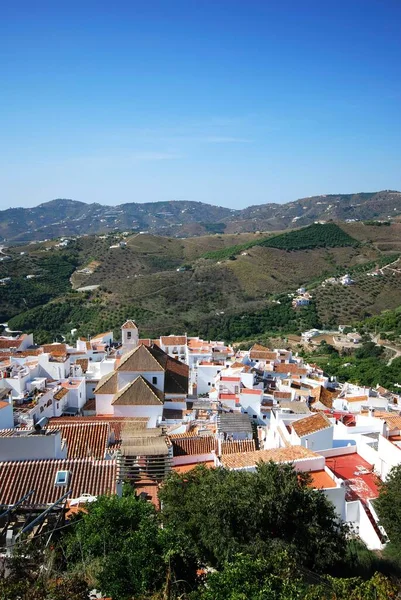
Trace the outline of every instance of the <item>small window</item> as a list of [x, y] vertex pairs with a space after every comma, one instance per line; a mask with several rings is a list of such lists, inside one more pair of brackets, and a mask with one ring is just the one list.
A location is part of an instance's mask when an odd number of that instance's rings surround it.
[[152, 384], [153, 384], [157, 385], [157, 377], [155, 376], [153, 377], [152, 378]]
[[60, 470], [56, 472], [55, 482], [55, 486], [59, 486], [60, 487], [65, 486], [68, 484], [69, 476], [69, 471]]
[[127, 332], [127, 339], [131, 339], [132, 333], [133, 332]]

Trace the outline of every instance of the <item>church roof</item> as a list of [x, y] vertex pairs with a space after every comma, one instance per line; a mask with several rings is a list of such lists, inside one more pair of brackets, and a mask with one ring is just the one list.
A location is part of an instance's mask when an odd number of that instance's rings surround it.
[[134, 321], [132, 320], [128, 320], [122, 325], [121, 329], [138, 329], [138, 328]]
[[108, 374], [102, 377], [93, 393], [97, 394], [112, 394], [116, 393], [117, 389], [117, 375], [116, 371], [113, 371]]
[[156, 352], [152, 352], [152, 348], [141, 344], [123, 356], [117, 369], [119, 371], [143, 372], [150, 371], [164, 371], [165, 368], [162, 361], [158, 360]]
[[131, 406], [140, 405], [158, 405], [163, 404], [164, 398], [164, 394], [148, 382], [142, 377], [142, 376], [138, 376], [134, 381], [128, 384], [114, 396], [112, 403], [114, 405], [133, 405]]

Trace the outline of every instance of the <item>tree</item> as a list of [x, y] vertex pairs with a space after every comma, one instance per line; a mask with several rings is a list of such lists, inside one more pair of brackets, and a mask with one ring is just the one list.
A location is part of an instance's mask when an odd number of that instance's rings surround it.
[[391, 544], [396, 550], [401, 551], [401, 464], [392, 468], [386, 481], [381, 484], [379, 497], [375, 501], [375, 508], [379, 516], [380, 522], [386, 531], [390, 539]]
[[272, 541], [281, 542], [288, 548], [301, 564], [319, 571], [329, 569], [341, 559], [346, 550], [345, 527], [339, 523], [333, 506], [326, 498], [323, 492], [310, 488], [310, 476], [305, 473], [297, 473], [291, 464], [259, 463], [255, 473], [217, 469], [207, 469], [199, 467], [184, 475], [172, 474], [166, 482], [160, 493], [163, 506], [163, 522], [189, 539], [196, 555], [201, 562], [218, 567], [229, 561], [238, 553], [260, 555], [268, 552]]
[[95, 581], [103, 593], [110, 595], [116, 600], [142, 595], [157, 589], [161, 586], [164, 574], [163, 553], [159, 533], [159, 527], [156, 512], [152, 505], [130, 494], [122, 497], [112, 496], [102, 496], [88, 506], [87, 513], [77, 521], [72, 531], [66, 538], [64, 546], [69, 567], [85, 573], [90, 572], [94, 573]]
[[348, 578], [336, 578], [328, 576], [320, 577], [313, 573], [298, 568], [290, 554], [284, 550], [277, 550], [257, 558], [241, 555], [236, 556], [232, 562], [226, 563], [222, 569], [208, 574], [203, 585], [197, 591], [190, 595], [190, 600], [389, 600], [397, 598], [398, 588], [388, 578], [376, 572], [371, 579], [365, 580], [358, 577]]
[[232, 562], [226, 563], [222, 569], [208, 575], [204, 586], [190, 596], [190, 600], [304, 600], [307, 587], [301, 580], [295, 564], [290, 555], [285, 551], [279, 551], [277, 554], [273, 552], [266, 556], [256, 558], [244, 555], [237, 555]]
[[67, 560], [69, 571], [81, 573], [87, 580], [92, 580], [101, 591], [115, 600], [136, 598], [152, 594], [166, 588], [182, 594], [195, 585], [197, 564], [192, 548], [185, 537], [167, 527], [161, 528], [158, 516], [153, 505], [134, 496], [130, 487], [125, 485], [122, 497], [114, 496], [102, 496], [88, 506], [87, 513], [80, 515], [71, 533], [67, 534], [62, 543], [62, 548]]

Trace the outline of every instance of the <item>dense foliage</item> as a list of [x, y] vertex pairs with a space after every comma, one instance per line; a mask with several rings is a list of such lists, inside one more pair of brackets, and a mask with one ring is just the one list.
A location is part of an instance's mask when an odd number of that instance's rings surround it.
[[9, 325], [11, 329], [27, 332], [33, 332], [36, 343], [44, 343], [53, 341], [58, 335], [67, 333], [72, 329], [77, 329], [77, 335], [87, 336], [96, 334], [102, 331], [118, 330], [128, 315], [135, 315], [135, 319], [149, 318], [153, 313], [132, 305], [127, 305], [120, 309], [111, 310], [104, 307], [101, 303], [94, 301], [87, 301], [84, 297], [72, 295], [68, 301], [59, 301], [50, 303], [43, 307], [37, 307], [24, 312], [9, 320]]
[[[346, 540], [344, 527], [338, 523], [334, 508], [321, 491], [309, 488], [310, 476], [305, 473], [296, 473], [292, 465], [261, 464], [255, 473], [200, 467], [183, 475], [172, 474], [159, 493], [163, 501], [162, 513], [158, 515], [152, 504], [134, 496], [128, 483], [124, 488], [122, 497], [112, 496], [100, 497], [70, 521], [48, 548], [45, 536], [26, 546], [27, 539], [15, 547], [13, 557], [7, 560], [8, 577], [0, 579], [0, 596], [9, 600], [85, 600], [93, 588], [116, 600], [385, 600], [395, 598], [400, 588], [393, 579], [398, 572], [391, 570], [392, 581], [374, 570], [382, 571], [380, 560], [355, 540]], [[364, 568], [361, 573], [361, 557], [367, 554], [369, 559], [363, 558]]]
[[191, 540], [199, 561], [219, 567], [240, 552], [262, 554], [269, 552], [272, 542], [279, 542], [288, 545], [301, 564], [318, 571], [329, 569], [341, 559], [345, 551], [345, 530], [338, 524], [333, 505], [329, 503], [323, 493], [309, 487], [309, 475], [295, 472], [291, 465], [271, 463], [259, 464], [255, 473], [198, 468], [184, 475], [172, 474], [160, 492], [165, 523]]
[[289, 251], [309, 249], [324, 247], [332, 247], [355, 246], [359, 243], [333, 222], [325, 224], [314, 224], [304, 228], [277, 235], [272, 236], [244, 244], [232, 246], [221, 250], [205, 253], [202, 257], [207, 259], [222, 260], [234, 256], [247, 249], [256, 246], [260, 246], [285, 250]]
[[326, 373], [337, 377], [338, 381], [343, 382], [348, 381], [359, 385], [373, 387], [380, 385], [396, 392], [400, 390], [395, 384], [401, 385], [401, 357], [396, 358], [389, 364], [382, 347], [376, 345], [372, 342], [365, 342], [363, 346], [351, 354], [340, 355], [334, 347], [323, 343], [314, 353], [306, 355], [306, 359], [319, 365]]
[[210, 339], [224, 339], [228, 341], [240, 341], [271, 333], [290, 333], [321, 326], [313, 301], [309, 306], [294, 310], [291, 305], [291, 301], [284, 295], [275, 303], [271, 303], [261, 310], [238, 315], [238, 314], [213, 317], [200, 321], [196, 330], [198, 334]]
[[[73, 252], [61, 253], [47, 255], [33, 262], [32, 269], [36, 278], [28, 279], [22, 275], [14, 275], [15, 265], [11, 262], [6, 266], [10, 271], [11, 281], [1, 288], [0, 320], [6, 320], [12, 315], [30, 308], [43, 305], [55, 298], [69, 291], [70, 287], [69, 278], [74, 271], [78, 263], [77, 255]], [[3, 275], [8, 275], [6, 270]]]
[[371, 317], [358, 324], [358, 329], [362, 331], [366, 331], [379, 333], [388, 340], [396, 337], [401, 336], [401, 307], [394, 310], [387, 310], [378, 315]]
[[287, 250], [298, 250], [322, 247], [333, 247], [354, 246], [358, 245], [358, 242], [337, 225], [334, 223], [329, 223], [321, 224], [317, 223], [304, 228], [269, 238], [261, 243], [262, 246], [282, 249]]
[[375, 502], [375, 508], [379, 516], [380, 521], [388, 535], [392, 546], [399, 556], [401, 552], [401, 465], [396, 465], [391, 471], [386, 481], [382, 483], [379, 497]]

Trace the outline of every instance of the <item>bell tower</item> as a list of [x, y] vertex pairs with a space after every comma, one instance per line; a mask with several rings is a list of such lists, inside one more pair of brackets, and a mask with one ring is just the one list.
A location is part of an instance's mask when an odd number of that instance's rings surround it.
[[122, 343], [123, 347], [130, 349], [134, 349], [138, 346], [139, 338], [139, 331], [137, 326], [134, 320], [128, 320], [121, 326], [122, 338]]

